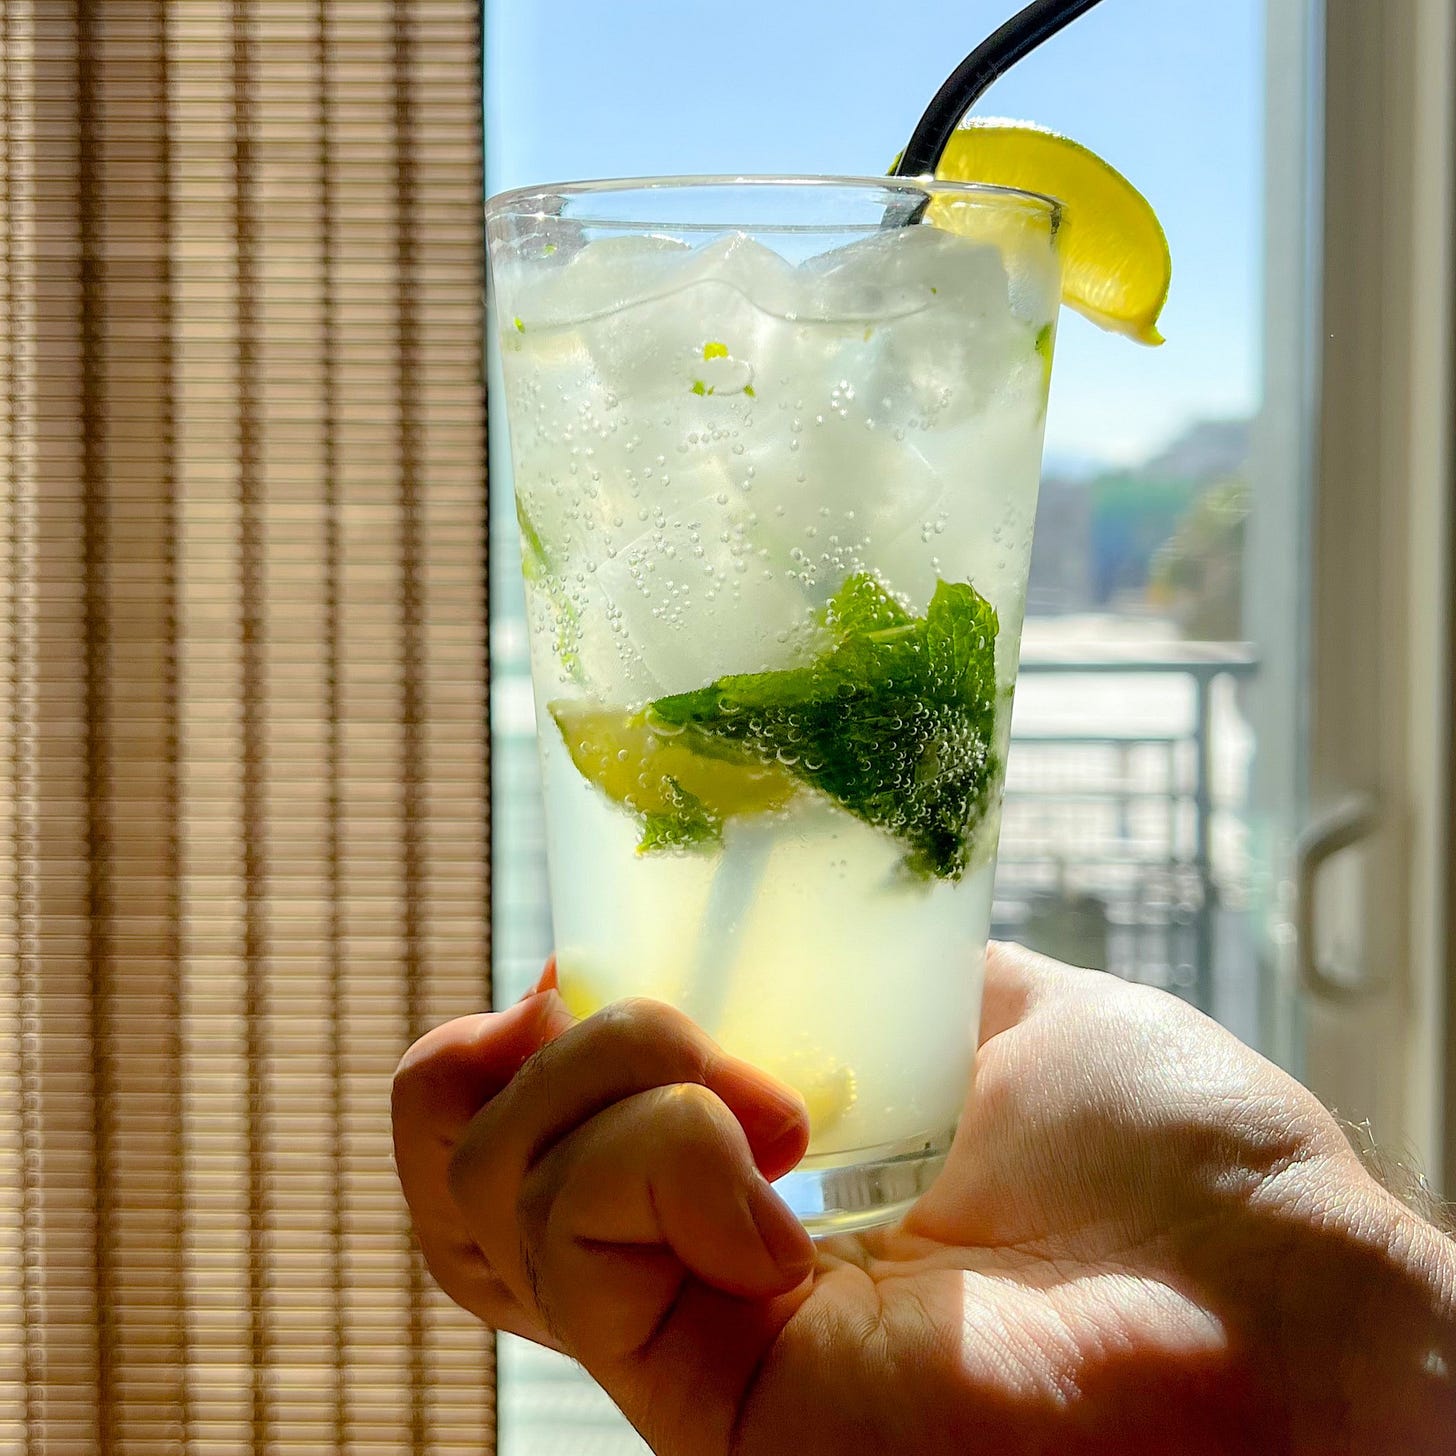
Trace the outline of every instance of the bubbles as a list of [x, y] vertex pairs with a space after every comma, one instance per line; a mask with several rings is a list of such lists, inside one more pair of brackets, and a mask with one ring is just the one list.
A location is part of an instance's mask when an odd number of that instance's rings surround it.
[[[766, 247], [737, 234], [691, 249], [664, 240], [618, 239], [585, 245], [534, 300], [526, 279], [514, 308], [528, 325], [506, 363], [515, 475], [555, 569], [569, 568], [580, 602], [578, 670], [603, 678], [604, 695], [693, 689], [712, 675], [792, 664], [827, 597], [855, 570], [877, 570], [922, 609], [941, 574], [977, 581], [998, 603], [1025, 568], [1041, 421], [1016, 409], [1015, 350], [1023, 345], [1040, 381], [1040, 363], [1011, 309], [999, 254], [926, 227], [868, 238], [794, 269]], [[752, 394], [733, 392], [733, 380], [751, 380]]]

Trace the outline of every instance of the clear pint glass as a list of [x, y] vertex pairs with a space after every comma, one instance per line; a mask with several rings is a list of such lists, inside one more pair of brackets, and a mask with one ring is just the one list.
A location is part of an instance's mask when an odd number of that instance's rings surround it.
[[583, 1016], [621, 997], [652, 997], [680, 1007], [722, 1045], [799, 1090], [813, 1133], [806, 1159], [777, 1186], [815, 1234], [863, 1227], [895, 1217], [934, 1180], [958, 1120], [972, 1062], [1060, 286], [1058, 205], [1042, 197], [989, 187], [896, 180], [737, 178], [592, 183], [518, 191], [492, 200], [486, 221], [528, 607], [556, 948], [562, 995]]

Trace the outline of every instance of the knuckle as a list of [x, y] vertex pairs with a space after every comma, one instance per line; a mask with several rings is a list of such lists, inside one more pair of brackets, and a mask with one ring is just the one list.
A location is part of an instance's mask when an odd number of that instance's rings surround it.
[[542, 1241], [546, 1236], [561, 1187], [562, 1180], [554, 1166], [555, 1160], [547, 1160], [545, 1164], [539, 1164], [522, 1180], [517, 1197], [516, 1216], [523, 1247], [528, 1250]]
[[451, 1156], [446, 1169], [446, 1186], [451, 1196], [462, 1209], [476, 1201], [482, 1184], [488, 1187], [489, 1180], [483, 1178], [482, 1173], [486, 1150], [484, 1139], [478, 1127], [471, 1130]]
[[511, 1080], [510, 1087], [513, 1095], [531, 1100], [544, 1095], [546, 1082], [550, 1074], [550, 1067], [555, 1056], [550, 1043], [534, 1050], [520, 1065]]
[[478, 1014], [456, 1018], [432, 1028], [414, 1041], [399, 1060], [392, 1077], [392, 1090], [396, 1099], [409, 1095], [425, 1095], [436, 1086], [449, 1083], [470, 1070], [476, 1058], [473, 1044], [474, 1036], [484, 1018]]
[[549, 1336], [559, 1344], [565, 1345], [561, 1323], [554, 1313], [554, 1303], [548, 1293], [548, 1281], [542, 1271], [538, 1257], [532, 1246], [523, 1240], [521, 1251], [521, 1260], [523, 1275], [530, 1293], [531, 1307]]
[[398, 1125], [420, 1120], [429, 1105], [429, 1094], [432, 1084], [438, 1073], [436, 1058], [415, 1056], [413, 1047], [397, 1066], [391, 1078], [390, 1097], [392, 1119]]
[[683, 1013], [665, 1003], [644, 997], [631, 997], [612, 1003], [597, 1014], [601, 1025], [617, 1033], [662, 1035], [685, 1034], [691, 1031], [692, 1023]]
[[681, 1083], [662, 1089], [655, 1113], [662, 1135], [673, 1142], [693, 1144], [708, 1138], [718, 1139], [726, 1122], [733, 1119], [717, 1096], [705, 1086], [697, 1083]]
[[700, 1072], [706, 1067], [707, 1057], [701, 1033], [685, 1014], [664, 1003], [644, 998], [632, 998], [609, 1005], [593, 1018], [592, 1039], [604, 1054], [610, 1053], [632, 1064], [660, 1061], [665, 1055], [694, 1072]]

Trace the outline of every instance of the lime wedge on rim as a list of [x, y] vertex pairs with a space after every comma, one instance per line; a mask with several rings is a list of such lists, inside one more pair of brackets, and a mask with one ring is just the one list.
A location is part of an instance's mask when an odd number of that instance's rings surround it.
[[[1063, 260], [1063, 302], [1101, 327], [1152, 346], [1163, 342], [1156, 325], [1170, 288], [1171, 261], [1167, 238], [1149, 202], [1120, 172], [1079, 142], [1029, 123], [976, 118], [953, 133], [935, 173], [941, 180], [993, 184], [1043, 194], [1064, 204], [1060, 252]], [[955, 228], [954, 209], [934, 209], [943, 225]]]

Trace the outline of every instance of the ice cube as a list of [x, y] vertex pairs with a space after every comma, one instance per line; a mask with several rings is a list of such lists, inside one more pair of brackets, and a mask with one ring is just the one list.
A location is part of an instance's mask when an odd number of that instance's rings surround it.
[[687, 285], [704, 284], [734, 290], [761, 312], [782, 317], [793, 312], [798, 283], [796, 269], [771, 248], [742, 233], [732, 233], [718, 238], [696, 250], [686, 273]]
[[678, 266], [691, 251], [682, 241], [664, 236], [635, 234], [592, 241], [557, 267], [541, 262], [509, 263], [497, 275], [497, 294], [503, 314], [508, 310], [512, 327], [519, 318], [521, 333], [530, 334], [543, 329], [571, 328], [672, 289]]
[[822, 605], [854, 572], [876, 569], [878, 545], [920, 525], [947, 485], [914, 440], [895, 440], [889, 430], [867, 429], [864, 414], [849, 400], [841, 413], [823, 400], [804, 399], [808, 407], [791, 415], [788, 436], [754, 436], [744, 456], [753, 472], [752, 489], [743, 495], [754, 511], [755, 567], [785, 576], [812, 601]]
[[616, 705], [638, 704], [654, 695], [655, 681], [621, 615], [587, 571], [566, 578], [527, 582], [528, 619], [536, 653], [536, 672], [547, 699], [573, 687], [583, 689], [600, 702]]
[[808, 266], [821, 275], [826, 297], [865, 298], [875, 289], [899, 311], [866, 330], [863, 349], [857, 357], [858, 386], [881, 403], [882, 418], [896, 428], [945, 428], [993, 403], [1013, 372], [1034, 364], [1036, 330], [1012, 312], [1009, 278], [998, 248], [928, 226], [887, 230], [816, 259]]
[[606, 389], [622, 397], [657, 396], [670, 405], [690, 395], [703, 398], [753, 389], [759, 373], [774, 366], [766, 354], [775, 334], [781, 331], [781, 314], [792, 300], [793, 270], [771, 250], [739, 233], [718, 239], [673, 261], [669, 284], [651, 296], [639, 297], [608, 316], [596, 316], [581, 325], [582, 337]]
[[653, 693], [688, 692], [726, 674], [769, 670], [793, 665], [802, 658], [817, 602], [764, 551], [761, 524], [748, 501], [722, 491], [700, 499], [675, 499], [635, 541], [595, 568], [594, 584], [651, 681]]
[[806, 271], [820, 278], [826, 300], [838, 296], [848, 300], [873, 296], [876, 290], [884, 313], [901, 315], [946, 305], [971, 318], [998, 318], [1010, 311], [1009, 280], [1000, 250], [993, 245], [930, 226], [882, 230], [814, 258], [804, 265]]

